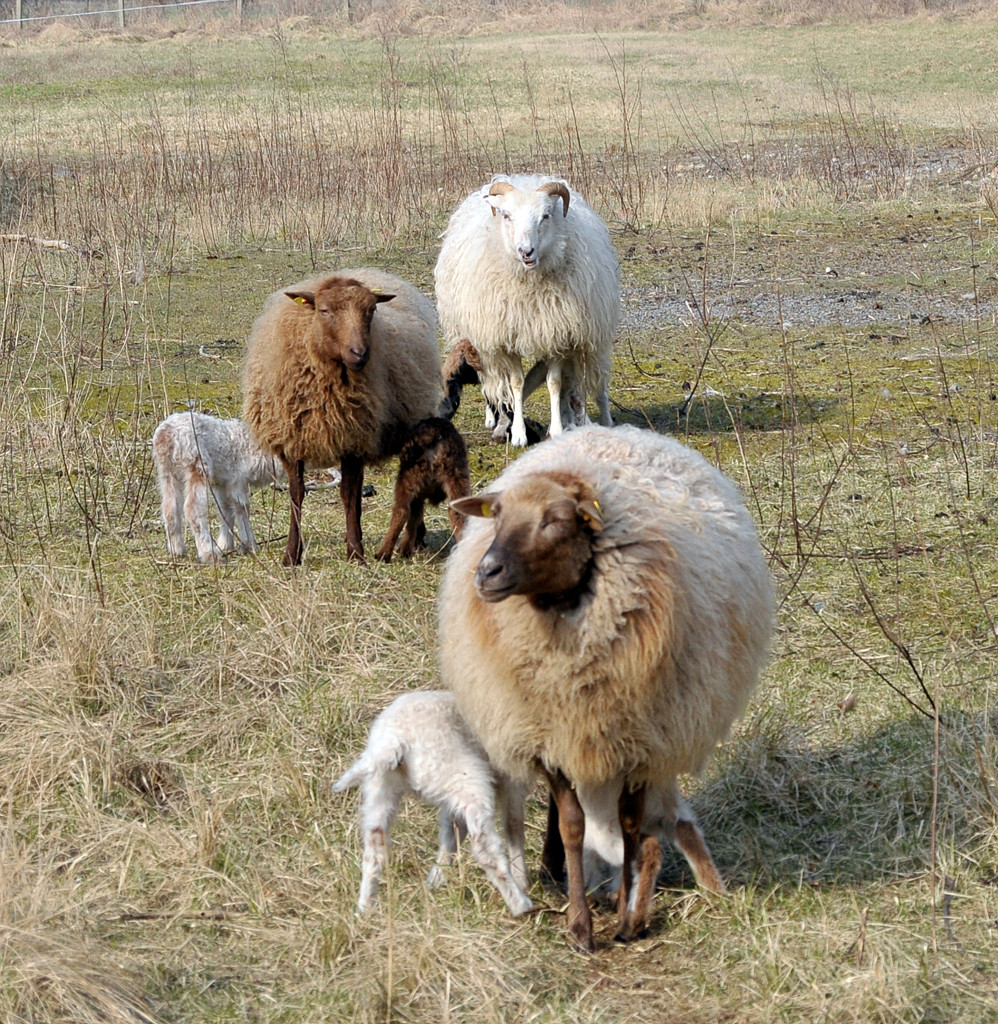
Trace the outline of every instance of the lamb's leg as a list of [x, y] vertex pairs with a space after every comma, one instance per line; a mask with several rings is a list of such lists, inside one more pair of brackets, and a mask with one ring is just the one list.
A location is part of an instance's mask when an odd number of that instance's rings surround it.
[[187, 480], [185, 507], [185, 514], [193, 532], [198, 556], [202, 563], [219, 562], [220, 554], [213, 540], [208, 520], [208, 483], [200, 466], [193, 466]]
[[376, 774], [366, 780], [363, 786], [361, 824], [363, 846], [362, 863], [362, 878], [357, 908], [360, 913], [366, 912], [373, 906], [387, 860], [390, 830], [400, 804], [407, 790], [407, 785], [397, 772]]
[[236, 514], [234, 500], [227, 487], [217, 486], [212, 487], [212, 496], [219, 513], [220, 523], [216, 546], [221, 553], [226, 554], [234, 550], [235, 546], [235, 518]]
[[583, 952], [593, 952], [595, 948], [591, 911], [586, 898], [583, 862], [583, 850], [585, 826], [585, 816], [574, 790], [568, 780], [561, 771], [545, 772], [557, 806], [560, 834], [563, 846], [568, 875], [569, 902], [567, 914], [567, 926], [576, 947]]
[[255, 553], [258, 549], [250, 519], [250, 495], [248, 487], [236, 487], [230, 494], [233, 521], [239, 538], [241, 548], [246, 551]]
[[409, 505], [406, 521], [406, 528], [400, 552], [403, 557], [411, 557], [416, 549], [425, 546], [426, 529], [424, 519], [425, 499], [415, 497]]
[[304, 479], [304, 462], [300, 460], [292, 461], [282, 457], [282, 461], [288, 480], [291, 515], [288, 540], [283, 560], [284, 566], [295, 566], [301, 563], [303, 547], [301, 532], [301, 509], [305, 492]]
[[492, 812], [493, 808], [475, 807], [466, 817], [472, 854], [502, 897], [512, 915], [519, 916], [532, 909], [533, 903], [514, 879], [501, 839], [495, 831]]
[[362, 564], [365, 563], [360, 520], [364, 472], [364, 459], [354, 455], [344, 455], [341, 462], [341, 474], [340, 493], [346, 521], [346, 543], [348, 560], [356, 561]]
[[[657, 839], [642, 833], [646, 788], [642, 785], [632, 791], [625, 781], [619, 800], [618, 810], [623, 842], [623, 860], [621, 872], [621, 886], [618, 895], [618, 921], [616, 938], [620, 941], [632, 941], [644, 932], [655, 880], [661, 861], [661, 848]], [[641, 864], [636, 885], [633, 875], [634, 863]]]
[[158, 476], [161, 493], [161, 513], [165, 528], [168, 553], [175, 558], [184, 557], [187, 552], [184, 536], [183, 486], [176, 474], [164, 470], [159, 472]]
[[455, 538], [460, 539], [465, 523], [466, 517], [452, 508], [451, 503], [470, 494], [470, 481], [468, 475], [461, 473], [448, 473], [443, 482], [443, 487], [448, 504], [448, 513]]
[[551, 418], [549, 429], [549, 436], [554, 437], [561, 435], [563, 431], [563, 426], [561, 412], [562, 366], [560, 361], [553, 359], [549, 363], [546, 377], [546, 381], [550, 399]]
[[396, 483], [392, 516], [387, 532], [381, 545], [374, 557], [379, 561], [390, 562], [400, 535], [408, 517], [408, 503], [401, 468]]
[[438, 818], [439, 840], [438, 855], [434, 866], [428, 874], [427, 882], [430, 887], [435, 887], [443, 883], [445, 870], [452, 863], [456, 854], [458, 845], [466, 830], [462, 822], [454, 817], [446, 806], [441, 806]]
[[700, 830], [694, 821], [681, 819], [676, 821], [675, 830], [675, 843], [690, 864], [697, 882], [702, 888], [718, 893], [726, 893], [726, 887], [720, 876]]
[[502, 815], [504, 832], [509, 852], [510, 867], [515, 881], [522, 890], [528, 888], [529, 882], [526, 865], [524, 811], [525, 791], [522, 786], [506, 780], [499, 783], [498, 790], [498, 797]]

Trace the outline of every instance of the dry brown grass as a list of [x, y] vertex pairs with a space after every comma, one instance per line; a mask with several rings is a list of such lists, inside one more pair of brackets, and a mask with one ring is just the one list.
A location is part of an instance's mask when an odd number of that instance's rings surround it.
[[[990, 1021], [998, 998], [995, 676], [998, 430], [993, 102], [980, 88], [992, 60], [968, 6], [875, 9], [896, 20], [753, 29], [753, 18], [802, 23], [814, 5], [491, 5], [486, 26], [467, 7], [405, 6], [406, 24], [365, 16], [351, 30], [298, 13], [237, 35], [192, 24], [180, 31], [7, 37], [0, 72], [0, 268], [0, 1018], [21, 1021], [354, 1021], [833, 1022]], [[402, 691], [435, 685], [433, 602], [443, 553], [362, 568], [344, 562], [338, 496], [319, 489], [306, 498], [304, 569], [281, 569], [286, 496], [258, 494], [253, 515], [264, 550], [213, 569], [165, 558], [147, 444], [158, 418], [188, 404], [227, 416], [238, 412], [241, 344], [265, 294], [317, 266], [384, 262], [429, 289], [438, 233], [455, 201], [494, 171], [540, 167], [565, 172], [608, 219], [624, 265], [627, 310], [611, 386], [618, 419], [676, 432], [738, 479], [757, 518], [782, 597], [773, 664], [749, 715], [692, 793], [731, 895], [721, 900], [691, 891], [676, 859], [668, 865], [647, 940], [616, 948], [609, 911], [598, 912], [599, 951], [581, 959], [564, 943], [560, 898], [534, 886], [540, 913], [513, 922], [474, 864], [462, 860], [446, 887], [425, 889], [436, 833], [433, 812], [413, 804], [400, 816], [385, 897], [370, 919], [353, 917], [359, 871], [354, 797], [333, 798], [328, 785], [355, 755], [376, 712]], [[478, 398], [467, 393], [459, 415], [476, 487], [492, 481], [512, 454], [487, 444]], [[374, 472], [363, 527], [374, 542], [389, 519], [392, 467]], [[530, 857], [536, 864], [544, 807], [530, 803]], [[446, 541], [446, 515], [429, 518], [435, 548]], [[66, 240], [76, 251], [38, 247], [31, 237]], [[668, 30], [647, 32], [637, 20], [662, 16]]]

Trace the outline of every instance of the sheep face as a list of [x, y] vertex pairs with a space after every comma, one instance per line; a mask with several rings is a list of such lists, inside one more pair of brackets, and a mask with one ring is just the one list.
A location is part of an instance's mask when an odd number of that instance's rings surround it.
[[568, 215], [569, 195], [567, 187], [560, 181], [547, 182], [534, 190], [524, 192], [507, 181], [497, 181], [492, 184], [485, 198], [492, 210], [493, 217], [500, 217], [499, 232], [505, 251], [527, 272], [544, 265], [557, 266], [562, 261], [567, 236], [560, 223]]
[[475, 576], [475, 588], [484, 601], [497, 602], [514, 595], [526, 596], [538, 607], [566, 606], [576, 603], [592, 565], [592, 537], [604, 528], [599, 506], [591, 486], [569, 473], [551, 472], [529, 476], [500, 493], [488, 493], [451, 503], [451, 507], [464, 514], [495, 519], [495, 538], [478, 565]]
[[339, 362], [348, 370], [362, 370], [370, 357], [370, 336], [371, 324], [377, 304], [394, 298], [394, 294], [376, 293], [354, 280], [345, 278], [331, 278], [314, 291], [288, 291], [284, 293], [313, 315], [313, 322], [307, 337], [307, 344], [314, 359], [325, 363]]

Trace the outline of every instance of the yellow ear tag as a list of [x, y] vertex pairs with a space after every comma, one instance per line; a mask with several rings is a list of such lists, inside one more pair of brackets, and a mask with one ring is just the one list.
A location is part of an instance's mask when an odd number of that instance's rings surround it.
[[305, 300], [303, 296], [298, 296], [294, 298], [295, 302], [300, 305], [305, 305]]
[[481, 508], [482, 516], [485, 518], [490, 518], [492, 515], [492, 505], [488, 503], [482, 503]]
[[593, 502], [594, 508], [596, 509], [597, 513], [602, 514], [602, 511], [599, 504], [597, 500], [594, 499]]

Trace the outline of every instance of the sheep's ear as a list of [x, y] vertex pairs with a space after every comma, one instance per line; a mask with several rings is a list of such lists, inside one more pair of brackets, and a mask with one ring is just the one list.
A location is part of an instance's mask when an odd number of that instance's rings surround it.
[[396, 295], [392, 293], [384, 293], [372, 288], [372, 294], [374, 294], [376, 303], [381, 303], [390, 301], [396, 297]]
[[594, 498], [580, 500], [577, 505], [577, 513], [587, 527], [594, 532], [598, 533], [603, 530], [604, 526], [602, 511], [597, 500]]
[[315, 309], [315, 295], [313, 292], [301, 291], [286, 291], [285, 295], [300, 305], [306, 306], [311, 309]]
[[450, 502], [449, 507], [464, 515], [482, 518], [490, 518], [493, 514], [493, 509], [498, 499], [498, 494], [485, 493], [480, 495], [461, 498]]

